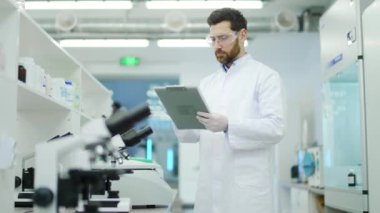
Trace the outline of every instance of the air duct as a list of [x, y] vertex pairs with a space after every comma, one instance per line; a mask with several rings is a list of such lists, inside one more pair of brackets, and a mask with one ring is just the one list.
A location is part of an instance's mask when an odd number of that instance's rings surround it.
[[324, 7], [311, 7], [305, 10], [304, 10], [300, 17], [299, 21], [300, 23], [300, 31], [315, 32], [317, 32], [319, 29], [319, 20], [323, 13], [324, 13], [325, 9]]
[[[54, 38], [59, 40], [64, 39], [100, 39], [111, 38], [115, 39], [119, 38], [132, 39], [169, 39], [180, 38], [184, 39], [189, 38], [195, 39], [204, 38], [209, 32], [209, 26], [203, 21], [188, 21], [187, 24], [182, 24], [176, 29], [177, 33], [172, 29], [168, 29], [167, 25], [160, 21], [147, 21], [143, 22], [130, 20], [127, 22], [120, 20], [113, 20], [86, 19], [78, 21], [80, 23], [74, 29], [69, 32], [57, 32], [55, 25], [51, 20], [37, 20], [41, 27], [45, 30]], [[274, 30], [272, 18], [259, 18], [261, 19], [248, 20], [248, 30], [252, 33], [270, 32]]]

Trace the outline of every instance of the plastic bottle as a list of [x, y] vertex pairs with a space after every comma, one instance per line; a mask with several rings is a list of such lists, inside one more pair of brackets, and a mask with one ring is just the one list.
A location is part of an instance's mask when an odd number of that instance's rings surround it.
[[26, 83], [26, 73], [27, 71], [23, 65], [18, 65], [18, 80], [22, 82]]
[[67, 93], [66, 92], [65, 101], [70, 107], [73, 107], [74, 97], [74, 87], [73, 82], [69, 81], [65, 81], [65, 85]]
[[355, 187], [357, 183], [356, 180], [356, 176], [353, 169], [350, 169], [348, 175], [347, 174], [348, 180], [348, 186], [351, 187]]
[[57, 100], [60, 101], [65, 102], [66, 95], [67, 91], [66, 93], [65, 83], [63, 78], [52, 78], [52, 97]]

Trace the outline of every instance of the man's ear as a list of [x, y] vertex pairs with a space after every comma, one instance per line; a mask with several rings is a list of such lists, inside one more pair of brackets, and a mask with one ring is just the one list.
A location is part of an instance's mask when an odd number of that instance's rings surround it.
[[239, 32], [238, 37], [240, 42], [241, 41], [247, 41], [248, 36], [248, 32], [247, 29], [241, 29]]
[[247, 29], [242, 29], [240, 32], [240, 39], [245, 40], [248, 38], [248, 33]]

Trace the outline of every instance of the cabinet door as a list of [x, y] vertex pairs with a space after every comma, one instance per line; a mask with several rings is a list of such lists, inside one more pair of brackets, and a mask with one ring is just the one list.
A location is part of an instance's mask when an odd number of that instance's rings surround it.
[[294, 188], [294, 186], [291, 190], [291, 205], [292, 213], [308, 213], [309, 211], [309, 207], [308, 190], [306, 189]]

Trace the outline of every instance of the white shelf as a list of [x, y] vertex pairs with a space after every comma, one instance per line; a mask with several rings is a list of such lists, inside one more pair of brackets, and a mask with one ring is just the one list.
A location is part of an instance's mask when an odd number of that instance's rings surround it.
[[93, 119], [94, 118], [92, 118], [84, 113], [82, 112], [80, 112], [80, 126], [82, 126]]
[[12, 4], [9, 0], [0, 0], [0, 76], [5, 76], [11, 79], [16, 79], [15, 71], [16, 69], [17, 60], [15, 56], [18, 55], [18, 46], [17, 48], [18, 43], [19, 25], [14, 23], [19, 23], [19, 15], [16, 6]]
[[324, 194], [324, 188], [320, 188], [301, 183], [291, 183], [290, 186], [291, 187], [307, 190], [311, 192], [312, 193], [322, 195]]
[[[0, 184], [0, 188], [5, 190], [0, 191], [0, 205], [3, 212], [14, 212], [13, 193], [14, 173], [20, 175], [21, 169], [20, 161], [23, 155], [35, 149], [36, 144], [47, 140], [56, 135], [60, 135], [70, 132], [74, 134], [80, 134], [81, 126], [87, 122], [111, 111], [111, 93], [88, 72], [83, 67], [80, 63], [62, 48], [27, 14], [23, 11], [18, 9], [13, 0], [0, 0], [0, 40], [2, 63], [0, 67], [0, 96], [3, 101], [0, 113], [0, 131], [16, 139], [17, 145], [16, 166], [7, 173], [0, 173], [3, 180]], [[17, 80], [18, 70], [18, 62], [20, 57], [32, 57], [36, 65], [41, 66], [52, 78], [62, 78], [73, 82], [81, 92], [80, 103], [81, 109], [75, 109], [64, 102], [48, 96], [44, 92], [31, 87], [22, 82]]]
[[49, 36], [29, 15], [23, 11], [21, 12], [20, 29], [20, 57], [32, 57], [38, 65], [45, 69], [45, 71], [54, 77], [62, 77], [68, 79], [72, 78], [75, 74], [79, 75], [80, 71], [80, 66], [77, 61], [62, 48], [60, 47], [58, 43]]
[[91, 74], [90, 74], [88, 70], [82, 66], [82, 79], [88, 79], [87, 83], [93, 84], [91, 85], [87, 85], [90, 86], [94, 89], [99, 90], [96, 92], [101, 92], [108, 96], [112, 96], [112, 91], [109, 90], [102, 84]]
[[17, 9], [17, 7], [15, 3], [13, 2], [15, 1], [7, 0], [0, 0], [0, 10], [9, 9], [7, 10], [12, 9]]
[[71, 110], [70, 107], [61, 102], [49, 97], [42, 93], [29, 87], [22, 82], [18, 82], [18, 100], [17, 107], [18, 111], [31, 111], [29, 110], [38, 111], [45, 111], [49, 110], [60, 111], [64, 110], [69, 112]]
[[82, 73], [81, 82], [82, 86], [81, 95], [81, 110], [86, 114], [94, 118], [98, 118], [103, 115], [107, 117], [111, 114], [112, 96], [112, 92], [107, 89], [101, 84], [91, 75], [85, 70]]

